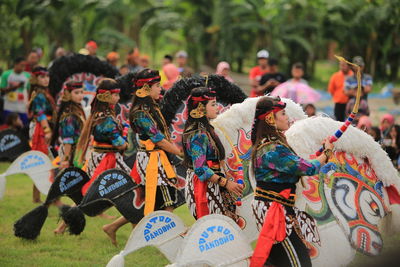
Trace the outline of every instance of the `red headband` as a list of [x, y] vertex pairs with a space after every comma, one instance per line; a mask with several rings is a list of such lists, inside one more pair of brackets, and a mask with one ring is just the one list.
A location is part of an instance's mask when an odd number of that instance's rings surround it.
[[98, 89], [98, 91], [96, 91], [100, 94], [103, 93], [107, 93], [105, 92], [110, 91], [112, 93], [120, 93], [121, 89], [120, 91], [120, 88], [117, 88], [108, 90], [104, 89]]
[[49, 72], [47, 71], [39, 70], [41, 71], [36, 71], [31, 74], [34, 74], [36, 76], [45, 76], [49, 74]]
[[135, 82], [135, 86], [137, 87], [141, 87], [145, 84], [147, 84], [151, 85], [156, 83], [160, 81], [160, 76], [156, 76], [154, 77], [143, 79], [139, 79], [136, 81]]
[[284, 109], [286, 107], [286, 103], [285, 103], [281, 101], [278, 102], [278, 103], [274, 105], [273, 109], [268, 111], [264, 113], [259, 115], [257, 118], [260, 120], [264, 120], [267, 115], [271, 112], [275, 113], [275, 114], [280, 111]]
[[75, 90], [73, 89], [78, 89], [83, 88], [83, 83], [81, 82], [77, 82], [75, 83], [70, 83], [66, 85], [66, 89], [70, 91]]
[[[189, 97], [192, 99], [194, 105], [195, 105], [199, 102], [213, 100], [217, 98], [214, 96], [203, 95], [201, 96], [196, 96], [198, 97], [193, 96]], [[207, 93], [210, 93], [215, 94], [216, 92], [211, 90]]]

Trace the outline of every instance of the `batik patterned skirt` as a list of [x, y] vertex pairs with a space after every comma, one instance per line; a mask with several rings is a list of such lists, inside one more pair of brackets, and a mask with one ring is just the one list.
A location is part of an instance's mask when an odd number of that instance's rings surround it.
[[[286, 237], [290, 236], [293, 230], [295, 230], [298, 236], [303, 240], [314, 243], [320, 245], [320, 238], [316, 222], [313, 217], [312, 217], [305, 212], [300, 210], [295, 207], [284, 206], [286, 226]], [[258, 230], [260, 231], [262, 227], [266, 216], [268, 211], [272, 204], [272, 201], [260, 200], [253, 199], [252, 205], [253, 213], [255, 217]]]
[[[95, 169], [100, 164], [101, 160], [105, 157], [106, 153], [101, 152], [97, 152], [92, 150], [89, 156], [87, 166], [87, 173], [89, 177], [92, 177]], [[128, 167], [124, 161], [122, 154], [118, 152], [115, 153], [116, 159], [116, 164], [115, 168], [120, 169], [124, 171], [128, 174], [131, 172], [131, 168]]]
[[[217, 184], [207, 181], [207, 188], [206, 197], [208, 202], [208, 206], [209, 214], [219, 214], [227, 216], [231, 218], [235, 221], [237, 221], [238, 217], [236, 213], [235, 199], [226, 189], [221, 187]], [[194, 180], [196, 176], [193, 170], [189, 169], [187, 171], [187, 181], [185, 189], [185, 196], [186, 202], [193, 217], [197, 219], [196, 205], [195, 198], [195, 190], [194, 186], [195, 182]]]
[[[157, 186], [156, 201], [156, 205], [155, 209], [163, 209], [167, 207], [177, 207], [182, 205], [182, 197], [178, 195], [183, 194], [176, 188], [177, 178], [168, 178], [167, 174], [161, 161], [159, 156], [158, 158], [158, 165]], [[136, 155], [136, 160], [135, 165], [138, 175], [140, 176], [141, 184], [144, 185], [146, 184], [146, 171], [150, 158], [150, 152], [139, 150]]]

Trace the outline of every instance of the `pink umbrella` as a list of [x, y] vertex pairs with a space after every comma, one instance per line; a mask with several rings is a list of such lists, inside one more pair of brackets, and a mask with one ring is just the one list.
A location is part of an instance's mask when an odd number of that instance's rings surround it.
[[320, 93], [315, 90], [309, 86], [305, 83], [297, 81], [290, 80], [281, 84], [275, 88], [271, 94], [273, 96], [278, 96], [291, 99], [295, 102], [301, 104], [305, 104], [314, 103], [318, 101], [321, 97]]

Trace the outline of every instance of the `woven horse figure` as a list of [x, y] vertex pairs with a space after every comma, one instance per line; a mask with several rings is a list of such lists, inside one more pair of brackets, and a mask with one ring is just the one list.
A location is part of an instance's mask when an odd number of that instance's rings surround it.
[[[303, 177], [297, 188], [297, 193], [296, 207], [305, 210], [316, 219], [321, 237], [321, 247], [308, 244], [314, 265], [335, 266], [348, 264], [353, 258], [356, 250], [368, 255], [378, 255], [383, 245], [381, 231], [378, 226], [383, 222], [384, 215], [391, 213], [386, 224], [392, 228], [398, 228], [396, 223], [400, 217], [398, 195], [400, 181], [397, 173], [386, 154], [372, 138], [364, 132], [353, 127], [349, 128], [335, 144], [336, 151], [327, 165], [322, 168], [319, 174], [313, 177]], [[227, 169], [234, 174], [241, 163], [245, 171], [245, 182], [248, 187], [245, 194], [243, 207], [247, 207], [252, 198], [252, 171], [248, 169], [251, 149], [250, 134], [256, 104], [259, 99], [248, 99], [242, 103], [234, 105], [227, 111], [214, 120], [213, 124], [225, 148], [227, 156]], [[299, 156], [307, 158], [318, 150], [323, 139], [329, 136], [343, 124], [329, 118], [319, 117], [307, 118], [300, 106], [290, 100], [284, 99], [287, 104], [286, 110], [290, 120], [293, 124], [285, 134], [290, 145]], [[240, 214], [250, 226], [255, 222], [247, 208], [242, 208]], [[244, 229], [250, 240], [255, 240], [258, 235], [252, 231]]]

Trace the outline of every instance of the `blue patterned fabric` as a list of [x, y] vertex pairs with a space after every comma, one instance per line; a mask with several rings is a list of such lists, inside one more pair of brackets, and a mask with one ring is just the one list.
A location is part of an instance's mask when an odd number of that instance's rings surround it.
[[77, 144], [79, 137], [81, 133], [82, 126], [82, 122], [80, 118], [73, 114], [69, 114], [71, 115], [66, 116], [60, 121], [59, 128], [59, 134], [62, 140], [63, 145], [64, 144]]
[[[345, 83], [345, 90], [356, 89], [357, 87], [357, 78], [355, 73], [353, 76], [350, 76], [346, 78]], [[373, 84], [373, 80], [371, 75], [367, 74], [362, 74], [361, 82], [361, 86], [363, 87], [368, 86], [372, 86]]]
[[133, 117], [132, 126], [134, 129], [139, 135], [139, 139], [145, 141], [149, 139], [154, 143], [157, 143], [161, 141], [165, 138], [165, 135], [160, 131], [155, 123], [150, 116], [150, 114], [144, 111], [138, 111], [134, 113]]
[[33, 113], [33, 117], [39, 122], [46, 119], [46, 115], [51, 115], [52, 113], [52, 108], [44, 93], [38, 93], [32, 101], [31, 105], [30, 110]]
[[311, 176], [317, 174], [321, 166], [320, 162], [317, 160], [308, 161], [296, 155], [287, 147], [278, 143], [272, 142], [264, 145], [258, 149], [254, 168], [256, 181], [283, 183], [296, 183], [301, 176]]
[[209, 179], [215, 173], [212, 169], [207, 166], [207, 161], [218, 161], [217, 154], [209, 139], [209, 138], [205, 131], [200, 131], [193, 134], [187, 141], [184, 145], [184, 147], [188, 154], [191, 158], [192, 163], [192, 167], [195, 173], [201, 181], [205, 181]]
[[110, 144], [114, 146], [119, 146], [124, 145], [126, 141], [124, 139], [122, 136], [121, 130], [119, 127], [118, 123], [113, 117], [109, 116], [104, 119], [104, 121], [100, 123], [95, 126], [93, 132], [94, 140], [98, 142]]

